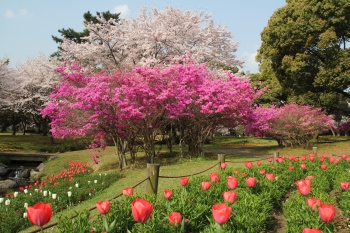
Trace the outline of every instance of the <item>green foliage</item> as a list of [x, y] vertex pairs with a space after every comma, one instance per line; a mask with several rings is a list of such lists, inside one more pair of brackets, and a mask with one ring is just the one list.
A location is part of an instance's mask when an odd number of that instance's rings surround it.
[[[350, 9], [350, 2], [345, 0], [307, 0], [305, 1], [289, 0], [285, 6], [277, 10], [271, 17], [267, 26], [261, 34], [262, 44], [258, 52], [257, 58], [261, 63], [261, 79], [269, 80], [267, 83], [272, 86], [276, 97], [283, 97], [288, 101], [322, 107], [330, 113], [339, 113], [340, 110], [348, 111], [348, 107], [343, 104], [350, 96], [347, 90], [350, 84], [349, 78], [350, 72], [350, 50], [348, 45], [350, 37], [350, 16], [348, 13]], [[274, 80], [278, 80], [282, 93], [278, 92], [277, 84], [273, 84]]]

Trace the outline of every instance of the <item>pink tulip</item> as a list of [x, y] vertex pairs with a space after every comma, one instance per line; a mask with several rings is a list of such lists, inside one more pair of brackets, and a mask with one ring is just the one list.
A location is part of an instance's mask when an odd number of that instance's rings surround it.
[[311, 191], [311, 184], [310, 180], [300, 180], [296, 181], [296, 184], [300, 193], [301, 194], [305, 196], [309, 194]]
[[171, 200], [171, 198], [173, 194], [174, 193], [170, 190], [165, 190], [164, 193], [164, 197], [169, 200], [170, 198]]
[[189, 182], [189, 178], [185, 177], [184, 177], [180, 179], [180, 184], [183, 186], [187, 186], [188, 182]]
[[236, 177], [228, 176], [227, 178], [227, 182], [228, 188], [232, 189], [236, 189], [238, 185], [238, 179]]
[[341, 189], [345, 191], [346, 190], [349, 188], [350, 184], [349, 182], [340, 182], [340, 185]]
[[209, 190], [211, 186], [211, 183], [209, 182], [201, 182], [202, 191], [203, 190]]
[[220, 163], [220, 165], [221, 169], [225, 170], [227, 166], [228, 165], [224, 162]]
[[322, 233], [322, 231], [317, 229], [305, 228], [304, 228], [302, 232], [303, 233]]
[[225, 205], [227, 204], [214, 204], [212, 207], [212, 215], [215, 221], [220, 225], [221, 225], [227, 222], [231, 214], [232, 208]]
[[248, 187], [251, 188], [255, 187], [256, 183], [256, 178], [254, 177], [250, 177], [245, 180]]
[[313, 198], [306, 199], [306, 201], [308, 205], [312, 210], [313, 212], [316, 208], [316, 207], [321, 205], [322, 203], [323, 202], [319, 199], [317, 199], [313, 197]]
[[253, 165], [252, 162], [245, 162], [245, 166], [249, 169], [251, 169]]
[[327, 165], [323, 164], [322, 163], [321, 168], [322, 170], [326, 170], [327, 169]]
[[322, 221], [328, 223], [332, 221], [334, 219], [336, 211], [333, 205], [327, 204], [321, 204], [318, 210], [319, 210], [319, 215]]
[[217, 173], [211, 173], [210, 176], [210, 180], [215, 183], [217, 183], [218, 182], [220, 177], [219, 176]]
[[154, 206], [146, 200], [139, 198], [137, 198], [133, 200], [132, 205], [132, 214], [135, 220], [135, 221], [143, 223], [147, 221], [152, 213], [154, 208]]
[[237, 197], [237, 193], [235, 192], [229, 191], [225, 191], [227, 192], [223, 192], [222, 194], [225, 202], [229, 202], [233, 204], [236, 201]]
[[270, 173], [268, 173], [264, 176], [269, 180], [274, 180], [274, 174]]

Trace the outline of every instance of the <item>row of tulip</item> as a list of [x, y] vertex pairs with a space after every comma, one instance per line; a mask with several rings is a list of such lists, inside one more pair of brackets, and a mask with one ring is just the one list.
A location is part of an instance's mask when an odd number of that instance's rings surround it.
[[37, 181], [29, 185], [20, 188], [16, 191], [5, 194], [4, 197], [0, 197], [0, 232], [17, 232], [31, 226], [27, 219], [27, 208], [39, 202], [50, 203], [52, 214], [56, 214], [67, 208], [71, 208], [79, 203], [91, 198], [101, 192], [121, 177], [117, 173], [103, 174], [92, 174], [92, 170], [88, 165], [77, 162], [69, 162], [68, 168], [58, 174], [54, 174]]
[[[316, 157], [312, 155], [297, 157], [292, 156], [288, 157], [283, 156], [276, 158], [277, 165], [259, 161], [255, 163], [245, 162], [245, 168], [239, 170], [227, 169], [219, 173], [212, 173], [209, 177], [181, 178], [179, 189], [171, 190], [164, 190], [164, 197], [138, 195], [134, 193], [132, 188], [125, 188], [123, 192], [125, 197], [114, 202], [104, 201], [95, 204], [101, 215], [96, 219], [89, 219], [86, 215], [82, 215], [75, 219], [63, 219], [58, 223], [59, 232], [72, 232], [71, 226], [74, 226], [73, 230], [77, 232], [196, 232], [267, 232], [271, 230], [272, 214], [274, 209], [282, 205], [285, 218], [287, 222], [286, 232], [302, 232], [306, 233], [319, 232], [323, 229], [327, 232], [336, 232], [338, 225], [334, 224], [335, 206], [341, 207], [349, 203], [349, 161], [348, 156], [344, 155], [340, 159], [326, 156]], [[41, 203], [32, 207], [35, 211], [27, 211], [28, 217], [33, 224], [41, 226], [47, 223], [49, 218], [41, 213], [48, 212], [39, 210], [46, 204]], [[283, 204], [279, 201], [287, 196], [288, 198]], [[222, 163], [222, 168], [227, 168], [227, 164]], [[331, 197], [330, 193], [340, 194]], [[36, 222], [30, 219], [42, 219]]]
[[[272, 210], [282, 205], [287, 223], [286, 232], [303, 232], [307, 233], [322, 232], [319, 228], [325, 228], [327, 232], [337, 232], [337, 227], [333, 222], [336, 199], [329, 196], [330, 191], [340, 187], [343, 193], [349, 193], [347, 183], [349, 179], [348, 162], [348, 157], [343, 154], [343, 159], [330, 157], [327, 161], [325, 156], [317, 158], [311, 154], [310, 156], [296, 157], [280, 157], [276, 158], [278, 165], [264, 164], [259, 160], [255, 165], [251, 162], [245, 162], [246, 168], [239, 170], [227, 169], [219, 174], [213, 172], [209, 177], [183, 178], [179, 180], [183, 188], [164, 191], [164, 198], [158, 198], [154, 196], [146, 196], [134, 195], [132, 188], [126, 188], [123, 193], [128, 197], [113, 203], [111, 208], [109, 202], [105, 201], [97, 203], [97, 207], [103, 215], [96, 220], [85, 222], [85, 224], [77, 224], [77, 221], [87, 221], [82, 219], [76, 220], [66, 220], [59, 223], [60, 232], [70, 232], [62, 230], [71, 225], [80, 225], [84, 227], [79, 232], [87, 232], [92, 229], [98, 232], [200, 232], [266, 232], [271, 230]], [[334, 178], [339, 176], [339, 171], [344, 171], [338, 183], [332, 183], [328, 180], [338, 181]], [[282, 204], [279, 200], [286, 196], [290, 197]], [[221, 164], [222, 168], [226, 168], [226, 164]], [[109, 208], [100, 208], [103, 204]], [[306, 210], [305, 214], [299, 210]]]

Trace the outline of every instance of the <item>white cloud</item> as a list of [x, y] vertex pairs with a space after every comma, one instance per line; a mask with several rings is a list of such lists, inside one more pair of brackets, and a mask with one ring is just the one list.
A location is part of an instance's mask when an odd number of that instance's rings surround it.
[[245, 62], [244, 63], [244, 70], [245, 72], [249, 71], [251, 73], [257, 73], [258, 71], [258, 64], [255, 60], [255, 58], [257, 54], [257, 52], [252, 53], [244, 52], [243, 54], [243, 58]]
[[5, 14], [4, 14], [6, 18], [14, 18], [15, 16], [14, 12], [12, 12], [14, 11], [10, 9], [6, 9]]
[[126, 5], [119, 5], [115, 7], [114, 8], [112, 11], [112, 13], [120, 13], [120, 17], [124, 18], [129, 15], [129, 11], [130, 13], [128, 6]]
[[19, 12], [19, 16], [25, 17], [29, 15], [29, 13], [27, 9], [20, 9]]
[[8, 18], [13, 19], [19, 17], [25, 17], [29, 16], [29, 13], [27, 9], [20, 9], [17, 11], [15, 11], [11, 9], [6, 9], [5, 13], [4, 14], [5, 17]]

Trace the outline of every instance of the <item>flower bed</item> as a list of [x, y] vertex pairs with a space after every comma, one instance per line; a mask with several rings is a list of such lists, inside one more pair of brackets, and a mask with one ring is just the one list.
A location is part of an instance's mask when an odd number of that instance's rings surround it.
[[[133, 192], [131, 188], [126, 188], [123, 193], [125, 196], [112, 202], [106, 201], [97, 203], [97, 207], [101, 214], [96, 218], [89, 218], [88, 211], [79, 215], [76, 219], [61, 218], [57, 226], [60, 232], [125, 232], [238, 232], [255, 233], [273, 231], [273, 213], [275, 209], [282, 209], [286, 223], [285, 232], [338, 232], [348, 226], [346, 222], [349, 217], [350, 202], [349, 177], [349, 156], [336, 157], [322, 156], [318, 157], [311, 155], [301, 157], [285, 156], [276, 158], [276, 164], [272, 164], [272, 160], [260, 162], [246, 162], [244, 168], [237, 170], [229, 169], [229, 164], [225, 164], [226, 170], [206, 176], [185, 178], [180, 180], [179, 189], [169, 190], [158, 190], [164, 192], [164, 196], [141, 195]], [[63, 203], [68, 206], [70, 199], [65, 196]], [[57, 207], [56, 202], [51, 202], [53, 213]]]
[[5, 197], [0, 197], [0, 232], [17, 232], [31, 226], [26, 217], [26, 207], [31, 206], [39, 202], [51, 203], [53, 215], [67, 208], [75, 205], [92, 197], [108, 187], [119, 178], [118, 174], [107, 174], [91, 175], [92, 170], [88, 165], [77, 162], [70, 162], [67, 169], [56, 175], [52, 175], [46, 178], [24, 187], [20, 187], [20, 190], [16, 192], [6, 194]]

